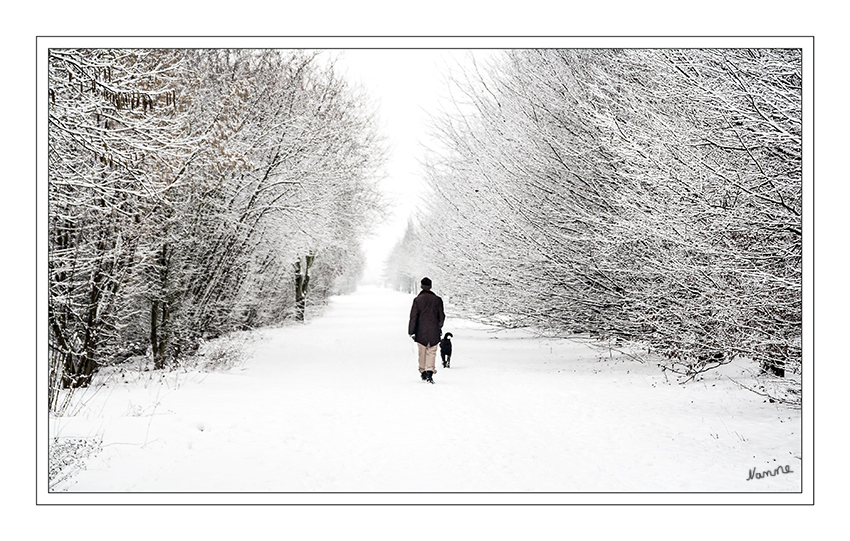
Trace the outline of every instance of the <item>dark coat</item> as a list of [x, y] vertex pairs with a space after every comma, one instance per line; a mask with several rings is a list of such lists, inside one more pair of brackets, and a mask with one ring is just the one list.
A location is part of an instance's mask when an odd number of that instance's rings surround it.
[[408, 330], [408, 334], [413, 335], [416, 342], [429, 347], [439, 344], [445, 317], [442, 299], [430, 290], [423, 290], [414, 300], [411, 309]]

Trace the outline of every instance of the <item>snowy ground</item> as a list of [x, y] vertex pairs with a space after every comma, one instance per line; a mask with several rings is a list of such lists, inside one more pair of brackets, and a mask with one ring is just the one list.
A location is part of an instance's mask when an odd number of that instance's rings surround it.
[[[749, 366], [732, 365], [686, 386], [666, 378], [655, 365], [640, 363], [572, 341], [535, 338], [523, 331], [499, 332], [449, 315], [443, 331], [453, 332], [455, 353], [451, 369], [438, 368], [434, 386], [420, 381], [412, 342], [405, 332], [412, 296], [365, 286], [354, 295], [334, 298], [324, 314], [302, 325], [265, 330], [244, 365], [211, 374], [132, 372], [132, 367], [106, 387], [87, 392], [71, 415], [51, 422], [51, 436], [102, 439], [102, 449], [87, 460], [84, 469], [53, 489], [74, 492], [533, 492], [798, 492], [801, 488], [801, 412], [740, 388], [726, 376], [751, 384]], [[790, 472], [748, 481], [749, 474], [787, 466]]]

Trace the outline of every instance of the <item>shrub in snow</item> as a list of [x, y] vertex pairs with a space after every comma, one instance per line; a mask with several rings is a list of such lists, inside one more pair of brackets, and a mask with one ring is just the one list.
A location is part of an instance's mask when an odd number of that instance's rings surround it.
[[432, 193], [392, 253], [387, 278], [403, 290], [415, 276], [431, 276], [444, 299], [485, 322], [507, 328], [529, 327], [566, 336], [579, 330], [604, 342], [613, 338], [647, 348], [663, 359], [666, 369], [690, 378], [741, 358], [756, 361], [766, 377], [797, 375], [802, 367], [802, 58], [800, 49], [549, 49], [506, 51], [481, 69], [450, 76], [455, 105], [436, 118], [434, 128], [442, 143], [428, 154], [424, 171]]
[[100, 440], [72, 438], [64, 439], [54, 438], [50, 443], [49, 448], [48, 471], [48, 480], [49, 490], [53, 491], [61, 484], [70, 480], [76, 473], [82, 469], [84, 460], [101, 450], [101, 444]]
[[246, 359], [246, 349], [248, 345], [255, 338], [250, 331], [243, 331], [229, 334], [209, 341], [202, 341], [196, 354], [180, 362], [184, 368], [202, 371], [215, 371], [228, 370], [241, 364]]
[[[49, 408], [56, 412], [65, 389], [88, 387], [100, 367], [148, 352], [158, 370], [195, 354], [200, 337], [281, 323], [288, 311], [321, 302], [337, 281], [354, 281], [366, 263], [358, 248], [384, 207], [375, 176], [386, 156], [370, 103], [358, 89], [349, 85], [331, 62], [318, 61], [318, 53], [300, 50], [142, 49], [51, 49], [48, 53], [49, 134], [48, 180], [48, 296]], [[226, 346], [216, 346], [204, 356], [215, 366], [232, 364], [233, 352]], [[315, 264], [296, 292], [293, 264], [308, 255]]]

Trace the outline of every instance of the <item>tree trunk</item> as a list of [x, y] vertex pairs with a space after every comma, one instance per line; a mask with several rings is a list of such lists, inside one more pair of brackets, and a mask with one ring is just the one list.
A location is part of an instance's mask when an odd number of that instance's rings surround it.
[[152, 301], [150, 317], [150, 336], [151, 350], [156, 362], [156, 357], [158, 349], [158, 341], [157, 318], [159, 301], [156, 300]]
[[[151, 343], [155, 369], [161, 369], [165, 368], [166, 360], [166, 354], [168, 343], [168, 331], [167, 331], [169, 312], [168, 303], [164, 301], [153, 301], [151, 312]], [[161, 317], [159, 324], [157, 321], [158, 317]]]
[[308, 290], [309, 280], [309, 270], [313, 263], [315, 255], [310, 254], [305, 256], [306, 262], [302, 276], [301, 258], [296, 262], [294, 267], [295, 277], [295, 297], [296, 313], [295, 315], [296, 321], [303, 321], [306, 305], [306, 298]]
[[169, 309], [168, 295], [169, 287], [169, 270], [170, 259], [169, 252], [170, 244], [164, 243], [158, 255], [158, 278], [161, 289], [161, 299], [153, 300], [150, 315], [152, 355], [155, 369], [164, 369], [166, 362], [165, 356], [170, 341], [168, 325]]

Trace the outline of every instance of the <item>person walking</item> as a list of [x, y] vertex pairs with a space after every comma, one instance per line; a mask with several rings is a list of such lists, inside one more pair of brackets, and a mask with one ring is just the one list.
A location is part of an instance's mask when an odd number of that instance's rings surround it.
[[436, 372], [435, 365], [436, 354], [442, 333], [442, 328], [445, 318], [442, 299], [431, 291], [432, 281], [426, 277], [421, 280], [421, 292], [414, 298], [409, 319], [408, 333], [417, 344], [418, 350], [418, 359], [419, 371], [423, 380], [430, 383], [434, 383], [433, 376]]

